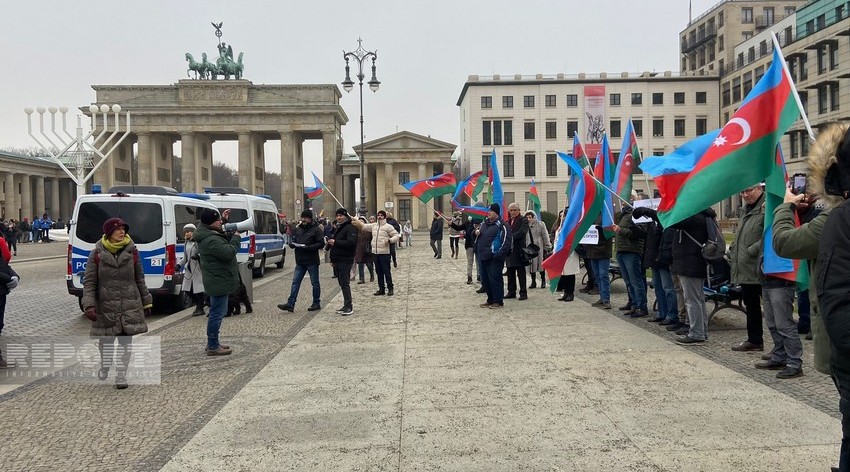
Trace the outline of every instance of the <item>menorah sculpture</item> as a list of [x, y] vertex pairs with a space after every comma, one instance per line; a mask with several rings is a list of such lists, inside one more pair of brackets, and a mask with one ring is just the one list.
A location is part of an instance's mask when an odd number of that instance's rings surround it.
[[[29, 135], [42, 149], [77, 185], [77, 197], [86, 194], [86, 184], [98, 169], [130, 133], [130, 113], [125, 111], [125, 132], [112, 144], [120, 130], [121, 105], [115, 104], [110, 107], [105, 104], [99, 106], [95, 105], [88, 107], [91, 114], [91, 131], [84, 137], [81, 116], [77, 117], [76, 138], [68, 132], [66, 116], [68, 107], [51, 107], [47, 110], [43, 107], [39, 107], [35, 110], [39, 115], [39, 130], [46, 145], [32, 132], [32, 115], [34, 110], [28, 107], [24, 110], [27, 115]], [[44, 118], [45, 111], [49, 111], [53, 138], [45, 131]], [[56, 129], [56, 113], [61, 112], [63, 137]], [[103, 138], [110, 130], [108, 117], [111, 110], [114, 115], [114, 129], [108, 137]], [[92, 137], [97, 129], [98, 114], [102, 114], [102, 130], [96, 137]]]

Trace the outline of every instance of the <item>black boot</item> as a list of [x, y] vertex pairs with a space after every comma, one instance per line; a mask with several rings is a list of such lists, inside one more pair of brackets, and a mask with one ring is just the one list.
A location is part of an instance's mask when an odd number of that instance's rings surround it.
[[546, 288], [545, 274], [544, 270], [539, 272], [541, 281], [540, 287], [542, 288]]
[[472, 277], [470, 276], [468, 276], [467, 281], [466, 283], [468, 284], [472, 284]]
[[536, 275], [535, 273], [531, 273], [530, 276], [531, 280], [531, 284], [527, 287], [531, 289], [532, 289], [537, 287], [536, 280]]

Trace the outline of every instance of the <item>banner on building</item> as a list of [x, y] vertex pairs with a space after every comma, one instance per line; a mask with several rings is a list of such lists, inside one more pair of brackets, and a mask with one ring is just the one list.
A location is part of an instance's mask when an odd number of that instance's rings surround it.
[[601, 150], [602, 136], [606, 132], [605, 121], [605, 85], [584, 86], [584, 109], [585, 113], [584, 120], [585, 138], [583, 142], [585, 149], [586, 156], [593, 162], [597, 155]]

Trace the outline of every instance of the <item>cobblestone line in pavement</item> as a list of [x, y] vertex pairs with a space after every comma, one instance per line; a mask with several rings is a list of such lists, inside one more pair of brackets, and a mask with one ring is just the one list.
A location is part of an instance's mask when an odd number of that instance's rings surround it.
[[[234, 347], [234, 354], [223, 358], [210, 358], [203, 354], [206, 319], [189, 317], [149, 333], [161, 337], [162, 353], [162, 384], [153, 386], [134, 386], [120, 392], [113, 389], [114, 371], [103, 384], [87, 385], [52, 379], [37, 380], [0, 397], [0, 430], [6, 433], [0, 457], [4, 470], [158, 470], [178, 451], [314, 317], [305, 311], [311, 300], [309, 280], [303, 282], [295, 315], [281, 312], [276, 306], [289, 291], [292, 269], [288, 270], [279, 277], [255, 290], [254, 313], [225, 319], [222, 329], [222, 340]], [[339, 291], [338, 284], [332, 278], [329, 264], [320, 269], [324, 307]]]
[[[762, 354], [770, 351], [773, 345], [766, 326], [764, 326], [765, 352], [733, 352], [730, 347], [746, 338], [746, 321], [744, 313], [734, 310], [729, 309], [718, 312], [709, 327], [709, 340], [702, 345], [685, 347], [704, 357], [803, 403], [819, 410], [835, 418], [842, 418], [838, 408], [838, 395], [830, 377], [815, 371], [813, 363], [813, 341], [803, 341], [804, 351], [803, 362], [804, 376], [794, 379], [784, 380], [776, 379], [774, 371], [765, 371], [754, 368], [754, 364], [759, 361]], [[655, 323], [648, 323], [646, 317], [633, 319], [625, 316], [616, 308], [627, 303], [628, 297], [623, 279], [617, 279], [611, 286], [611, 302], [614, 308], [607, 314], [617, 316], [638, 327], [673, 342], [675, 336]], [[581, 285], [577, 283], [576, 296], [589, 303], [596, 301], [598, 297], [577, 292]], [[654, 298], [653, 290], [649, 289], [648, 297], [651, 303]], [[581, 274], [576, 279], [581, 280]]]

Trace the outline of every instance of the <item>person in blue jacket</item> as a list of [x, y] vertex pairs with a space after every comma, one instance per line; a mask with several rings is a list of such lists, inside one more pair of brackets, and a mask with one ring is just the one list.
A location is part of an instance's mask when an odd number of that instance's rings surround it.
[[498, 309], [504, 305], [504, 279], [502, 275], [505, 260], [512, 248], [512, 240], [510, 228], [500, 220], [500, 205], [495, 203], [490, 205], [487, 217], [476, 232], [478, 238], [476, 248], [481, 271], [482, 285], [488, 295], [485, 303], [480, 304], [480, 308]]

